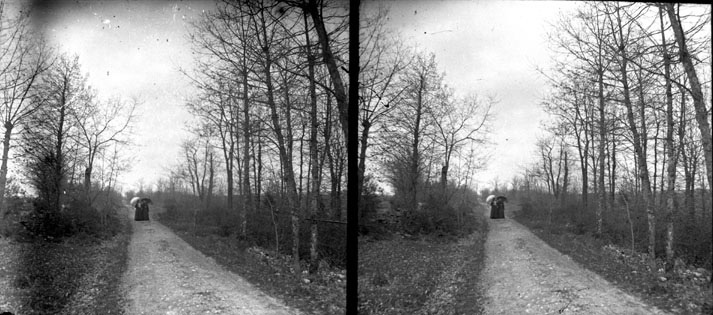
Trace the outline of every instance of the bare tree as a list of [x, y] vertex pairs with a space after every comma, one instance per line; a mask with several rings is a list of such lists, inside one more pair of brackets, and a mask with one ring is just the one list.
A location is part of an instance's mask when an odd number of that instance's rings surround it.
[[78, 110], [79, 112], [75, 117], [79, 133], [79, 137], [77, 141], [86, 152], [86, 165], [84, 173], [84, 187], [87, 200], [91, 202], [91, 197], [90, 195], [92, 174], [97, 155], [102, 153], [111, 143], [126, 143], [126, 138], [121, 138], [129, 129], [135, 117], [134, 111], [139, 101], [135, 99], [128, 103], [116, 98], [109, 100], [103, 104], [98, 104], [94, 98], [90, 102], [91, 106], [86, 106]]
[[61, 199], [67, 179], [68, 165], [70, 159], [78, 153], [70, 151], [70, 144], [76, 139], [77, 127], [76, 118], [90, 102], [90, 97], [87, 90], [86, 79], [81, 73], [78, 57], [61, 56], [58, 62], [53, 66], [42, 80], [42, 104], [33, 114], [23, 130], [23, 154], [29, 157], [30, 165], [34, 177], [33, 181], [41, 196], [48, 210], [59, 211], [61, 203]]
[[562, 138], [562, 135], [553, 130], [553, 134], [539, 139], [537, 143], [537, 148], [539, 156], [541, 160], [541, 171], [538, 172], [547, 185], [548, 191], [552, 194], [555, 199], [561, 198], [566, 194], [569, 183], [569, 157], [568, 148]]
[[470, 143], [484, 144], [486, 139], [489, 125], [493, 117], [491, 110], [496, 101], [492, 96], [483, 101], [475, 94], [468, 95], [462, 99], [454, 100], [446, 92], [439, 107], [432, 112], [433, 120], [437, 130], [437, 140], [444, 153], [443, 162], [440, 179], [442, 190], [444, 197], [448, 183], [448, 174], [454, 154], [458, 155], [463, 146]]
[[13, 146], [12, 139], [17, 127], [21, 127], [39, 107], [43, 103], [37, 98], [39, 78], [49, 67], [53, 63], [50, 59], [50, 50], [44, 41], [30, 31], [29, 22], [29, 11], [25, 10], [12, 17], [5, 7], [5, 1], [0, 1], [0, 118], [4, 128], [2, 159], [0, 167], [0, 220], [5, 219], [6, 209], [4, 204], [5, 188], [7, 182], [8, 162], [11, 147]]
[[[187, 180], [192, 190], [193, 194], [198, 196], [203, 210], [208, 210], [210, 206], [214, 187], [215, 171], [214, 149], [211, 143], [212, 131], [210, 126], [204, 125], [202, 129], [196, 130], [196, 138], [182, 142], [182, 149], [185, 160], [181, 176]], [[197, 212], [193, 214], [196, 216]]]
[[388, 10], [380, 5], [374, 14], [365, 17], [363, 24], [360, 47], [360, 100], [359, 104], [360, 112], [359, 120], [361, 130], [359, 142], [358, 193], [361, 197], [367, 165], [367, 155], [373, 128], [378, 132], [381, 128], [380, 124], [387, 123], [383, 119], [388, 118], [388, 114], [403, 97], [408, 85], [401, 82], [404, 71], [411, 61], [411, 56], [402, 41], [394, 37], [389, 37], [390, 33], [385, 24], [388, 17]]
[[392, 184], [409, 211], [416, 211], [419, 195], [422, 191], [422, 184], [427, 181], [427, 176], [430, 169], [427, 163], [430, 158], [427, 153], [432, 151], [433, 141], [426, 141], [431, 139], [435, 128], [432, 113], [437, 104], [436, 100], [443, 86], [442, 81], [442, 74], [438, 72], [435, 55], [426, 55], [422, 54], [417, 56], [406, 72], [403, 84], [407, 85], [403, 100], [397, 104], [395, 109], [390, 114], [390, 123], [383, 131], [401, 135], [397, 137], [393, 137], [382, 145], [387, 145], [387, 159], [391, 161], [386, 166]]

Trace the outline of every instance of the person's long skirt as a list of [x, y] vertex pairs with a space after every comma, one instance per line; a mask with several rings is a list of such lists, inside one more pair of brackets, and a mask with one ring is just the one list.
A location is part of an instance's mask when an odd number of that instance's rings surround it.
[[144, 221], [149, 220], [149, 209], [147, 205], [143, 205], [141, 206], [135, 207], [135, 221]]
[[496, 205], [491, 205], [491, 211], [490, 218], [493, 219], [503, 219], [504, 217], [504, 205], [502, 204], [494, 204]]

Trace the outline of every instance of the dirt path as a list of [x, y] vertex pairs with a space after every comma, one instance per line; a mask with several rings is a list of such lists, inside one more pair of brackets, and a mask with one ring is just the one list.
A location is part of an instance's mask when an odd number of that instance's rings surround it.
[[152, 221], [133, 221], [133, 208], [129, 214], [134, 229], [129, 249], [129, 266], [123, 280], [123, 288], [127, 297], [126, 314], [299, 314], [299, 312], [286, 307], [282, 302], [263, 293], [239, 276], [226, 270], [179, 238], [169, 229], [155, 220], [154, 213], [150, 213]]
[[510, 218], [513, 211], [519, 210], [519, 205], [511, 203], [506, 206], [506, 219], [493, 220], [489, 219], [489, 205], [484, 213], [488, 218], [490, 229], [485, 246], [486, 262], [482, 277], [486, 300], [484, 307], [486, 314], [650, 314], [668, 314], [645, 304], [636, 298], [618, 289], [596, 274], [583, 268], [571, 259], [552, 248], [532, 233], [525, 227]]

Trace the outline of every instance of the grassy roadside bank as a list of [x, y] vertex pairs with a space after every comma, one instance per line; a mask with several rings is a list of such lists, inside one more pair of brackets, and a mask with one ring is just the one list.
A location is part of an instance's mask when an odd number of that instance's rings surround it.
[[131, 227], [125, 219], [119, 234], [107, 239], [99, 239], [81, 234], [55, 241], [50, 241], [40, 238], [29, 238], [15, 237], [2, 239], [0, 246], [0, 311], [8, 311], [18, 314], [123, 314], [123, 295], [121, 291], [121, 278], [128, 265], [128, 246], [131, 235]]
[[477, 209], [477, 215], [469, 217], [469, 224], [473, 224], [475, 228], [474, 232], [455, 241], [447, 241], [436, 237], [408, 238], [399, 235], [377, 240], [367, 237], [359, 239], [359, 314], [382, 314], [386, 315], [407, 314], [482, 314], [482, 292], [478, 285], [480, 272], [484, 266], [484, 245], [487, 235], [487, 224], [480, 214], [482, 209]]
[[[670, 274], [664, 274], [650, 268], [648, 260], [645, 255], [612, 245], [587, 233], [583, 234], [554, 224], [550, 227], [545, 219], [533, 216], [515, 215], [514, 219], [526, 226], [534, 233], [552, 247], [565, 254], [584, 267], [595, 272], [624, 291], [636, 296], [648, 303], [675, 314], [713, 314], [713, 296], [711, 288], [706, 279], [706, 275], [711, 276], [706, 270], [688, 270], [682, 269]], [[663, 269], [663, 261], [658, 261], [656, 265]]]
[[299, 309], [308, 314], [323, 314], [327, 315], [344, 313], [346, 304], [345, 290], [346, 280], [344, 271], [325, 268], [314, 274], [305, 274], [295, 275], [290, 271], [291, 263], [291, 258], [285, 255], [277, 254], [272, 251], [250, 246], [245, 242], [229, 236], [222, 236], [214, 234], [214, 229], [209, 226], [198, 225], [194, 231], [192, 223], [175, 220], [165, 215], [159, 215], [159, 221], [171, 229], [183, 240], [205, 255], [213, 258], [218, 263], [230, 271], [239, 275], [263, 291], [282, 300], [288, 305]]

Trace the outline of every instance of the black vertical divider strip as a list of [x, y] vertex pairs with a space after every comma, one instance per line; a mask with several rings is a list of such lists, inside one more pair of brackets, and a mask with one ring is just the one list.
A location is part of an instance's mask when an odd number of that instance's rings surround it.
[[348, 161], [347, 184], [347, 229], [346, 254], [347, 266], [346, 275], [347, 279], [346, 296], [346, 314], [357, 314], [358, 310], [358, 216], [358, 204], [359, 196], [357, 191], [358, 181], [357, 145], [358, 141], [358, 116], [359, 112], [358, 103], [359, 50], [359, 0], [350, 0], [349, 27], [349, 88], [348, 121], [347, 156]]

